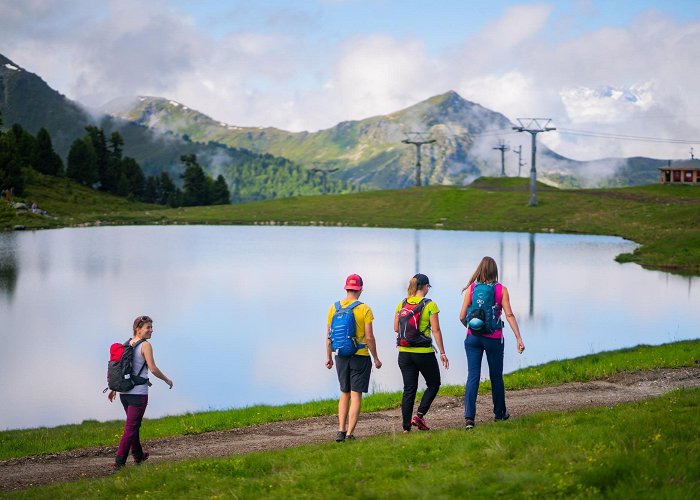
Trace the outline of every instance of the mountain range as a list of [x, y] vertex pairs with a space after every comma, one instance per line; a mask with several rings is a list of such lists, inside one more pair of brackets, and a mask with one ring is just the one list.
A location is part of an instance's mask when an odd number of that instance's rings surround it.
[[146, 175], [157, 175], [164, 171], [168, 172], [176, 183], [180, 184], [184, 166], [179, 158], [183, 155], [196, 154], [198, 162], [212, 178], [222, 174], [230, 187], [233, 202], [346, 190], [350, 188], [341, 182], [323, 182], [290, 160], [264, 153], [258, 153], [217, 143], [194, 142], [178, 134], [156, 130], [93, 110], [89, 110], [52, 89], [37, 75], [25, 70], [19, 65], [0, 54], [0, 115], [4, 127], [8, 128], [17, 123], [34, 136], [43, 127], [49, 132], [55, 150], [65, 161], [73, 141], [86, 135], [85, 126], [94, 125], [103, 129], [106, 137], [118, 131], [124, 140], [123, 154], [136, 160]]
[[[305, 184], [315, 189], [270, 190], [245, 199], [255, 199], [329, 190], [401, 188], [414, 185], [418, 149], [414, 142], [426, 142], [420, 147], [423, 184], [467, 184], [480, 175], [499, 175], [502, 169], [500, 152], [494, 150], [515, 125], [501, 114], [464, 99], [452, 90], [390, 114], [339, 123], [333, 127], [315, 132], [292, 132], [270, 127], [241, 127], [220, 122], [181, 103], [160, 97], [120, 98], [91, 113], [53, 90], [42, 80], [0, 55], [0, 110], [6, 127], [16, 122], [32, 133], [44, 126], [51, 134], [57, 152], [64, 157], [74, 139], [84, 135], [84, 124], [98, 122], [107, 132], [118, 129], [125, 139], [125, 154], [134, 157], [147, 173], [154, 174], [161, 170], [178, 171], [180, 154], [195, 153], [207, 172], [224, 175], [229, 184], [244, 185], [255, 180], [243, 176], [258, 176], [282, 165], [289, 171], [288, 161], [302, 170], [301, 174], [286, 182]], [[565, 158], [538, 142], [537, 168], [539, 180], [566, 187], [585, 187], [633, 185], [656, 182], [658, 169], [665, 161], [646, 158], [616, 158], [582, 162]], [[269, 160], [264, 169], [242, 170], [229, 168], [230, 162], [244, 163], [251, 158]], [[518, 175], [518, 158], [510, 153], [504, 165], [507, 176]], [[522, 144], [522, 160], [529, 162], [530, 134], [516, 134]], [[520, 172], [527, 177], [530, 168], [527, 164]], [[308, 174], [320, 171], [324, 178]]]
[[[349, 183], [379, 188], [407, 187], [415, 184], [416, 146], [403, 141], [422, 142], [432, 140], [421, 147], [421, 181], [426, 184], [467, 184], [480, 175], [500, 175], [505, 166], [506, 175], [518, 175], [518, 158], [512, 157], [502, 165], [499, 153], [492, 150], [502, 142], [498, 137], [513, 133], [514, 124], [503, 115], [466, 100], [452, 90], [397, 112], [356, 121], [347, 121], [317, 132], [290, 132], [270, 127], [239, 127], [220, 122], [175, 101], [157, 97], [142, 97], [116, 100], [102, 107], [105, 113], [163, 132], [179, 134], [197, 142], [214, 142], [285, 157], [310, 168], [337, 169], [336, 177]], [[658, 169], [665, 161], [646, 158], [613, 158], [582, 162], [563, 157], [542, 144], [538, 144], [537, 168], [540, 178], [552, 184], [567, 187], [588, 187], [634, 185], [656, 182]], [[522, 158], [529, 159], [529, 134], [523, 139]], [[529, 167], [519, 173], [524, 176], [529, 175]]]

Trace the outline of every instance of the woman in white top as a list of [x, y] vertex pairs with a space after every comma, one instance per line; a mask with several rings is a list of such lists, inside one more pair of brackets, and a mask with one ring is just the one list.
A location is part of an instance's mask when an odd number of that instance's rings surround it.
[[[125, 466], [130, 450], [136, 464], [140, 464], [148, 458], [148, 453], [143, 451], [140, 441], [139, 432], [148, 401], [148, 389], [150, 382], [135, 386], [129, 392], [120, 393], [120, 399], [126, 414], [126, 422], [123, 435], [118, 446], [115, 462], [114, 472]], [[136, 345], [133, 357], [133, 373], [141, 373], [141, 377], [148, 379], [148, 372], [167, 383], [172, 390], [173, 382], [155, 365], [152, 346], [148, 341], [153, 333], [153, 320], [147, 316], [139, 316], [133, 322], [133, 336], [129, 342], [132, 346]], [[110, 391], [108, 397], [111, 402], [116, 398], [117, 391]]]

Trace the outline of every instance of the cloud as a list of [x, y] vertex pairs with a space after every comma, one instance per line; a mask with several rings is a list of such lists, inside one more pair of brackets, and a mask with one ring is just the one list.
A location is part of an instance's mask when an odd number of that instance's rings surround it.
[[348, 118], [362, 118], [373, 115], [390, 113], [399, 109], [408, 102], [417, 103], [417, 99], [429, 97], [425, 92], [425, 87], [430, 85], [431, 74], [427, 69], [431, 64], [427, 61], [424, 44], [420, 40], [410, 39], [399, 40], [385, 35], [374, 35], [367, 37], [350, 40], [345, 45], [339, 58], [334, 67], [333, 74], [326, 88], [350, 106]]
[[[700, 78], [696, 62], [700, 56], [700, 22], [680, 23], [658, 12], [641, 13], [630, 25], [584, 32], [568, 38], [546, 40], [553, 20], [543, 23], [548, 11], [542, 6], [528, 18], [523, 11], [518, 12], [529, 29], [523, 29], [516, 37], [518, 44], [499, 42], [490, 45], [484, 41], [499, 39], [495, 34], [507, 35], [503, 28], [515, 20], [511, 15], [508, 22], [495, 24], [473, 39], [466, 41], [459, 56], [463, 70], [458, 88], [463, 96], [504, 114], [513, 120], [517, 117], [550, 117], [558, 128], [593, 130], [597, 133], [659, 138], [700, 140], [700, 123], [692, 111], [700, 106], [700, 96], [689, 83]], [[577, 159], [592, 159], [610, 156], [684, 157], [689, 146], [648, 141], [594, 138], [564, 134], [543, 134], [542, 141], [559, 152]], [[482, 50], [475, 55], [477, 45]]]
[[617, 88], [609, 86], [601, 88], [575, 87], [561, 89], [560, 95], [566, 110], [567, 117], [573, 124], [584, 123], [620, 123], [626, 121], [634, 114], [649, 109], [653, 102], [653, 90], [651, 82], [647, 82], [627, 88]]
[[[502, 10], [494, 21], [447, 48], [434, 49], [418, 30], [397, 35], [387, 27], [346, 35], [321, 30], [318, 12], [339, 7], [335, 2], [320, 2], [311, 7], [266, 7], [254, 23], [252, 10], [240, 5], [222, 12], [215, 34], [206, 32], [194, 19], [168, 1], [111, 0], [106, 2], [29, 0], [22, 2], [0, 0], [1, 53], [41, 76], [54, 88], [87, 105], [96, 106], [123, 95], [156, 95], [173, 99], [232, 125], [273, 126], [293, 131], [326, 129], [339, 122], [393, 112], [450, 89], [511, 119], [533, 116], [553, 118], [554, 125], [561, 128], [594, 127], [598, 132], [657, 137], [700, 139], [700, 121], [694, 110], [700, 106], [700, 94], [693, 89], [700, 76], [700, 22], [680, 21], [650, 10], [621, 26], [587, 29], [584, 21], [596, 15], [590, 2], [579, 2], [573, 14], [563, 18], [552, 4], [516, 4]], [[541, 140], [580, 160], [615, 154], [681, 157], [687, 146], [591, 139], [560, 134], [545, 134]], [[626, 94], [636, 95], [637, 101], [624, 99]]]

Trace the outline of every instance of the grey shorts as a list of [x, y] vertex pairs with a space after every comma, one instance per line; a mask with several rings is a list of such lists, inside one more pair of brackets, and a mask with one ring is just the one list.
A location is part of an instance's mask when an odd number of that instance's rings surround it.
[[341, 392], [358, 392], [367, 393], [369, 388], [369, 383], [372, 365], [370, 356], [358, 355], [354, 355], [349, 357], [335, 356], [335, 363]]

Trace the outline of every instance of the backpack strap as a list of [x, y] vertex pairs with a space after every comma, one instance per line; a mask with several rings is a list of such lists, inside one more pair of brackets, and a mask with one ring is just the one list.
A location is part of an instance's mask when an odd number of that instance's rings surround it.
[[[354, 301], [354, 302], [350, 304], [345, 308], [352, 310], [356, 307], [362, 304], [362, 302], [358, 301]], [[334, 305], [337, 313], [342, 307], [340, 301], [336, 301]]]
[[[413, 307], [414, 312], [416, 308], [420, 308], [421, 314], [422, 317], [422, 311], [428, 303], [432, 302], [432, 300], [424, 297]], [[419, 328], [419, 334], [424, 335], [427, 331], [431, 329], [431, 326], [429, 320], [426, 328], [422, 332]], [[405, 298], [404, 303], [408, 302]]]
[[[357, 300], [345, 307], [344, 309], [354, 310], [354, 308], [362, 304], [362, 302]], [[342, 309], [340, 301], [337, 301], [335, 304], [336, 312], [340, 311], [340, 309]], [[367, 347], [366, 345], [361, 343], [357, 342], [358, 349]]]
[[[134, 354], [135, 354], [135, 349], [142, 343], [147, 341], [144, 339], [140, 339], [132, 346]], [[142, 372], [147, 365], [147, 361], [146, 363], [145, 358], [144, 356], [144, 363], [139, 371], [139, 372], [135, 375], [140, 377]], [[128, 340], [127, 343], [129, 342]]]
[[496, 283], [495, 287], [494, 301], [498, 308], [498, 321], [500, 325], [500, 329], [502, 330], [504, 326], [504, 323], [501, 316], [502, 312], [502, 284]]

